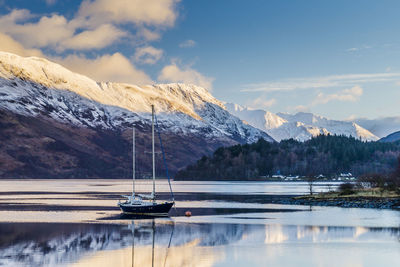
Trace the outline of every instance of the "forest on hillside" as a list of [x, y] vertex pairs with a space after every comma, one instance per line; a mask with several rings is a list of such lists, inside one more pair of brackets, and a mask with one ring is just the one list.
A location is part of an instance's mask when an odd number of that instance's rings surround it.
[[218, 148], [210, 157], [204, 156], [194, 164], [188, 166], [176, 174], [175, 179], [194, 180], [238, 180], [255, 179], [276, 174], [288, 175], [315, 176], [321, 174], [328, 177], [333, 177], [341, 173], [349, 172], [357, 176], [370, 173], [376, 173], [385, 174], [393, 172], [397, 165], [397, 159], [400, 154], [400, 143], [367, 142], [351, 137], [331, 135], [320, 135], [305, 142], [301, 142], [291, 139], [275, 143], [268, 142], [262, 139], [255, 143]]

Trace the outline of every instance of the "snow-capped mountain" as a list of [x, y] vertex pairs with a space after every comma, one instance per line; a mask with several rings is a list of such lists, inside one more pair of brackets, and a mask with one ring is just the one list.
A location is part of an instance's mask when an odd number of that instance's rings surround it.
[[357, 124], [373, 133], [377, 136], [381, 138], [385, 137], [390, 134], [397, 131], [400, 131], [400, 116], [396, 116], [392, 117], [386, 117], [373, 119], [359, 118], [354, 120]]
[[49, 116], [62, 122], [68, 122], [81, 126], [99, 127], [107, 129], [126, 126], [139, 119], [144, 120], [150, 120], [151, 104], [154, 104], [159, 115], [159, 122], [171, 130], [184, 133], [201, 131], [209, 138], [229, 137], [235, 140], [246, 142], [253, 142], [262, 136], [271, 141], [273, 140], [261, 131], [245, 124], [225, 110], [223, 104], [212, 96], [206, 89], [194, 85], [178, 84], [164, 84], [144, 86], [140, 87], [135, 85], [115, 83], [98, 83], [84, 76], [72, 72], [55, 63], [39, 58], [24, 58], [8, 53], [0, 53], [1, 98], [2, 103], [1, 107], [25, 115], [37, 115], [44, 111], [48, 111]]
[[[151, 122], [151, 104], [155, 105], [159, 125], [168, 142], [174, 140], [174, 144], [170, 143], [173, 154], [179, 150], [180, 156], [175, 155], [176, 164], [175, 169], [192, 162], [203, 154], [211, 153], [217, 146], [258, 141], [260, 137], [272, 142], [274, 140], [261, 130], [246, 124], [228, 112], [220, 101], [216, 99], [205, 89], [194, 85], [178, 84], [161, 84], [142, 86], [118, 83], [96, 82], [87, 77], [70, 71], [62, 66], [41, 58], [32, 57], [24, 58], [10, 53], [0, 52], [0, 123], [9, 125], [13, 116], [13, 128], [24, 126], [22, 122], [30, 125], [23, 127], [37, 141], [44, 141], [39, 145], [61, 150], [60, 145], [80, 150], [82, 146], [73, 143], [96, 144], [89, 152], [96, 153], [100, 150], [104, 150], [105, 141], [112, 151], [103, 151], [102, 155], [118, 154], [125, 144], [120, 142], [121, 149], [117, 149], [112, 140], [111, 135], [120, 134], [126, 142], [130, 135], [123, 133], [135, 125], [146, 132]], [[0, 149], [0, 157], [10, 160], [15, 168], [27, 165], [25, 161], [18, 161], [19, 153]], [[74, 137], [79, 134], [82, 138], [73, 142], [65, 139]], [[93, 141], [99, 139], [95, 135], [102, 131], [102, 141], [97, 143]], [[17, 144], [25, 143], [11, 136]], [[45, 120], [34, 124], [32, 120]], [[62, 145], [56, 142], [63, 138]], [[36, 129], [39, 124], [45, 126]], [[74, 159], [68, 163], [74, 165]], [[34, 155], [42, 160], [41, 155]], [[61, 127], [65, 133], [59, 132]], [[46, 128], [55, 127], [59, 130]], [[43, 140], [37, 137], [49, 138]], [[2, 136], [9, 134], [2, 132]], [[2, 131], [8, 131], [3, 127]], [[23, 131], [19, 129], [18, 134]]]
[[289, 114], [281, 113], [276, 114], [290, 122], [300, 122], [306, 125], [317, 127], [327, 133], [339, 135], [352, 136], [364, 140], [371, 141], [375, 141], [379, 139], [379, 138], [367, 130], [363, 128], [357, 124], [353, 122], [342, 121], [334, 120], [327, 119], [327, 118], [309, 113], [300, 112], [293, 115]]
[[266, 132], [276, 140], [278, 141], [292, 138], [301, 141], [309, 140], [311, 137], [323, 134], [333, 134], [351, 136], [370, 141], [380, 139], [372, 133], [353, 122], [332, 120], [310, 113], [300, 112], [294, 115], [285, 113], [280, 113], [274, 114], [270, 112], [258, 109], [253, 109], [240, 106], [236, 104], [226, 104], [228, 111], [247, 122], [251, 125]]
[[226, 103], [225, 105], [228, 111], [238, 117], [245, 121], [251, 125], [259, 129], [266, 130], [277, 128], [281, 126], [288, 121], [270, 112], [259, 109], [253, 109], [241, 106], [237, 104], [230, 103]]

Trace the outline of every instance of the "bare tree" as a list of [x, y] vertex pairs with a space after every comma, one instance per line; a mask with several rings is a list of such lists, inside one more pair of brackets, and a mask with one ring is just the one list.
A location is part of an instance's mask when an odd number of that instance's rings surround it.
[[308, 186], [310, 195], [313, 195], [313, 189], [314, 183], [316, 180], [315, 176], [313, 175], [308, 175], [307, 179], [306, 179], [308, 183]]

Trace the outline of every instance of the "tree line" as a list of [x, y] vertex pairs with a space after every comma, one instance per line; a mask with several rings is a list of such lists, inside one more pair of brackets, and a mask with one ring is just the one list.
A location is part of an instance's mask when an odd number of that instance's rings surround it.
[[276, 174], [289, 175], [311, 176], [322, 175], [329, 177], [333, 177], [341, 173], [350, 172], [354, 175], [358, 176], [369, 173], [389, 174], [395, 170], [398, 157], [400, 153], [400, 143], [367, 142], [351, 137], [332, 135], [320, 135], [302, 143], [293, 139], [272, 143], [260, 138], [257, 142], [250, 144], [240, 144], [229, 147], [220, 147], [211, 156], [204, 156], [194, 164], [188, 166], [176, 174], [175, 179], [218, 180], [244, 180], [255, 179]]

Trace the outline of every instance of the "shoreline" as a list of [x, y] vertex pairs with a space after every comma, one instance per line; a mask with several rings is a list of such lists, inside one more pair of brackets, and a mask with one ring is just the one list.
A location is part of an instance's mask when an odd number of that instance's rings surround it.
[[292, 198], [289, 200], [282, 200], [275, 203], [278, 204], [298, 205], [311, 206], [329, 206], [347, 208], [362, 208], [383, 209], [387, 209], [400, 210], [400, 198], [370, 198], [356, 197], [346, 198], [346, 199], [342, 198], [326, 199], [321, 200], [306, 198]]
[[290, 201], [290, 204], [298, 205], [319, 206], [333, 206], [347, 208], [363, 208], [386, 209], [395, 209], [400, 210], [400, 195], [394, 192], [385, 190], [380, 190], [376, 188], [368, 189], [355, 190], [346, 194], [338, 192], [327, 192], [319, 193], [311, 195], [305, 195], [293, 197]]

